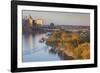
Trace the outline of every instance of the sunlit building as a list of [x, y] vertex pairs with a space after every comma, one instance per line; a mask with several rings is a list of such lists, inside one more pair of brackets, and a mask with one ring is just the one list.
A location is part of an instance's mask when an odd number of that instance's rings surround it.
[[43, 25], [43, 19], [36, 19], [35, 22], [37, 25]]
[[33, 19], [30, 15], [28, 18], [28, 20], [29, 26], [32, 27], [33, 23]]

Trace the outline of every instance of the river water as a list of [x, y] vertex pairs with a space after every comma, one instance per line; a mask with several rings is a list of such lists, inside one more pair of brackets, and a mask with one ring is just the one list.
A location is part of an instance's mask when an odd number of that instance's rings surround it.
[[43, 33], [39, 34], [34, 34], [36, 35], [30, 34], [26, 34], [28, 35], [23, 34], [23, 42], [22, 40], [23, 46], [23, 51], [22, 49], [23, 53], [22, 55], [23, 59], [23, 62], [28, 62], [43, 61], [54, 61], [61, 60], [61, 58], [58, 54], [51, 51], [50, 50], [51, 47], [46, 45], [45, 42], [41, 43], [42, 42], [38, 42], [40, 41], [42, 37], [48, 38], [49, 37], [44, 34], [46, 33]]

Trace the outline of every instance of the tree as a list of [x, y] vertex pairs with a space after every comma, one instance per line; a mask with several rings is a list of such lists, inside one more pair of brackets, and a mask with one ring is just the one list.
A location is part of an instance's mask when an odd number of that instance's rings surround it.
[[54, 27], [54, 23], [50, 23], [50, 26], [53, 27]]
[[75, 46], [78, 46], [80, 38], [81, 37], [77, 34], [79, 33], [73, 32], [72, 35], [72, 40]]

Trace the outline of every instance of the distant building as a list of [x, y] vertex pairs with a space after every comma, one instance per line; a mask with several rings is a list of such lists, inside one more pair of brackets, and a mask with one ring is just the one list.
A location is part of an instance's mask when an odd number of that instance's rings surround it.
[[32, 27], [33, 23], [33, 19], [30, 15], [28, 18], [28, 20], [29, 26]]
[[36, 19], [35, 22], [37, 25], [43, 25], [43, 19]]

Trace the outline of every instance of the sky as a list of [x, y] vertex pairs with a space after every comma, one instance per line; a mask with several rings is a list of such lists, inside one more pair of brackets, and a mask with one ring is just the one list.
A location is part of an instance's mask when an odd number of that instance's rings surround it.
[[23, 10], [22, 12], [23, 18], [27, 16], [31, 15], [34, 20], [37, 19], [43, 19], [44, 21], [44, 25], [50, 25], [50, 23], [54, 23], [54, 25], [76, 25], [89, 26], [90, 24], [90, 14], [88, 13], [82, 13], [68, 12], [57, 12], [43, 11], [37, 11], [27, 10]]

